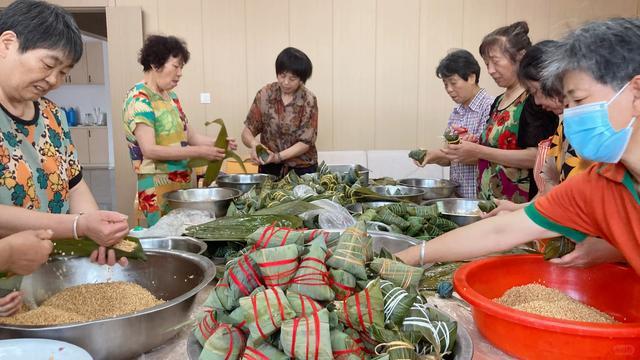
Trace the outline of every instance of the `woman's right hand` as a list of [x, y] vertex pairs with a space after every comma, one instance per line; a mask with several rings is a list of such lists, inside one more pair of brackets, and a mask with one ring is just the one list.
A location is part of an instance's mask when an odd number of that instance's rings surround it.
[[19, 311], [21, 307], [22, 303], [22, 293], [19, 291], [15, 291], [0, 299], [0, 317], [8, 317], [13, 315]]
[[480, 216], [483, 218], [493, 217], [502, 213], [509, 213], [526, 207], [527, 203], [523, 204], [519, 204], [512, 202], [508, 200], [504, 200], [494, 199], [493, 201], [496, 203], [497, 207], [489, 213], [483, 214]]
[[27, 230], [10, 235], [0, 240], [8, 245], [9, 251], [9, 258], [7, 266], [7, 270], [20, 275], [26, 275], [32, 273], [48, 260], [49, 255], [53, 249], [53, 244], [51, 240], [53, 232], [49, 230]]
[[226, 150], [213, 146], [202, 145], [197, 147], [201, 157], [210, 161], [224, 160], [226, 154]]

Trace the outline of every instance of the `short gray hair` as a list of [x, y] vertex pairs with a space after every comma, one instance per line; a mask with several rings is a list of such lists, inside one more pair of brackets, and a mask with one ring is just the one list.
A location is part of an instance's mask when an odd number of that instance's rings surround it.
[[553, 50], [548, 52], [546, 56], [542, 79], [542, 87], [548, 89], [562, 88], [562, 82], [565, 74], [569, 71], [577, 70], [586, 72], [601, 84], [609, 86], [616, 90], [621, 88], [636, 75], [640, 74], [640, 20], [633, 18], [614, 18], [609, 20], [592, 22], [578, 28], [567, 35]]

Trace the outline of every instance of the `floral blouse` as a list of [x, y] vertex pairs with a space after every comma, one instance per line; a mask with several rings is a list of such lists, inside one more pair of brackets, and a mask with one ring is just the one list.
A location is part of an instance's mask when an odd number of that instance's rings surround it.
[[0, 119], [0, 204], [17, 206], [36, 211], [54, 213], [69, 213], [69, 191], [82, 180], [82, 173], [68, 127], [65, 115], [56, 104], [44, 97], [35, 102], [35, 117], [29, 121], [14, 116], [1, 106]]
[[138, 174], [170, 173], [176, 171], [188, 171], [187, 160], [161, 161], [156, 161], [144, 158], [134, 133], [137, 124], [144, 124], [154, 129], [156, 144], [166, 146], [184, 147], [188, 145], [187, 132], [187, 119], [182, 109], [179, 99], [175, 93], [169, 92], [170, 100], [165, 99], [141, 82], [135, 85], [128, 93], [124, 103], [123, 116], [124, 129], [134, 170]]
[[[485, 129], [480, 140], [483, 145], [504, 150], [520, 150], [537, 146], [540, 141], [552, 135], [558, 124], [558, 117], [554, 114], [544, 110], [535, 104], [533, 97], [529, 97], [527, 92], [523, 92], [516, 100], [503, 109], [497, 109], [504, 95], [499, 96], [494, 103]], [[509, 167], [480, 158], [478, 162], [479, 178], [479, 198], [484, 199], [496, 198], [509, 200], [519, 204], [529, 201], [538, 192], [533, 179], [533, 170]]]
[[260, 135], [261, 143], [270, 150], [274, 152], [280, 152], [299, 142], [309, 145], [309, 150], [305, 153], [296, 158], [288, 159], [285, 164], [291, 168], [312, 166], [317, 164], [317, 150], [315, 144], [317, 136], [318, 122], [318, 109], [316, 96], [301, 84], [292, 101], [284, 106], [280, 87], [276, 81], [263, 87], [257, 94], [246, 118], [245, 124], [254, 136]]

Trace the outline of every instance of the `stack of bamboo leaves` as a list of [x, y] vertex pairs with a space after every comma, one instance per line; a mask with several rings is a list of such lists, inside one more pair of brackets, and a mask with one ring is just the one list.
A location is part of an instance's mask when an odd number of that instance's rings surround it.
[[427, 354], [437, 358], [452, 351], [456, 340], [457, 322], [426, 302], [418, 290], [425, 270], [404, 264], [385, 251], [374, 256], [371, 238], [366, 231], [366, 223], [360, 222], [338, 235], [322, 230], [293, 230], [270, 226], [259, 229], [247, 238], [247, 246], [236, 259], [227, 263], [224, 275], [215, 286], [205, 303], [206, 310], [199, 315], [193, 332], [203, 347], [200, 359], [369, 359], [414, 359]]
[[458, 227], [457, 224], [441, 216], [436, 205], [421, 206], [405, 203], [396, 203], [373, 209], [366, 210], [360, 217], [361, 220], [378, 222], [386, 224], [389, 228], [390, 232], [407, 235], [422, 240], [429, 240], [441, 235]]

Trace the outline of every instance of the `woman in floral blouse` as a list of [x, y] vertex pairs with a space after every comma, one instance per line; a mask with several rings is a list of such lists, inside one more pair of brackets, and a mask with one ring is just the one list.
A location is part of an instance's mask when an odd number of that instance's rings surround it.
[[544, 110], [536, 104], [533, 99], [518, 80], [517, 72], [519, 63], [526, 51], [532, 45], [528, 36], [528, 25], [524, 22], [518, 22], [508, 26], [502, 27], [485, 36], [480, 47], [480, 53], [487, 66], [488, 73], [498, 85], [506, 89], [504, 93], [496, 98], [492, 107], [487, 125], [478, 144], [464, 141], [460, 144], [449, 145], [444, 151], [459, 162], [471, 164], [477, 163], [479, 172], [479, 186], [478, 197], [484, 199], [498, 198], [511, 200], [516, 203], [526, 202], [538, 192], [533, 179], [533, 172], [538, 142], [552, 135], [558, 124], [558, 117], [552, 112]]
[[[163, 194], [176, 190], [192, 187], [191, 170], [188, 166], [188, 159], [193, 158], [203, 158], [209, 160], [222, 160], [225, 155], [225, 150], [214, 146], [215, 139], [195, 133], [190, 127], [177, 95], [172, 91], [177, 85], [182, 75], [182, 70], [190, 55], [183, 41], [173, 36], [152, 35], [147, 38], [140, 52], [139, 62], [143, 66], [144, 80], [134, 85], [128, 93], [124, 103], [123, 116], [124, 128], [134, 170], [138, 176], [137, 187], [137, 195], [139, 218], [144, 217], [148, 226], [152, 226], [169, 210]], [[231, 138], [230, 147], [235, 148], [235, 143]]]
[[[127, 216], [118, 213], [100, 210], [83, 176], [64, 113], [56, 104], [44, 97], [50, 91], [60, 86], [64, 78], [81, 57], [83, 51], [81, 34], [72, 16], [60, 8], [42, 1], [15, 1], [0, 14], [0, 214], [0, 236], [28, 242], [31, 246], [29, 252], [23, 247], [3, 247], [2, 263], [24, 262], [37, 253], [40, 264], [45, 261], [52, 248], [50, 239], [65, 239], [86, 236], [103, 246], [90, 257], [99, 262], [113, 265], [116, 261], [113, 249], [105, 254], [105, 247], [121, 241], [128, 232]], [[20, 308], [22, 292], [14, 292], [0, 299], [0, 316], [9, 316]], [[22, 273], [33, 271], [35, 267], [31, 267]], [[121, 264], [126, 264], [126, 259], [121, 259]]]
[[[280, 177], [292, 170], [299, 175], [316, 172], [317, 168], [317, 152], [315, 144], [317, 136], [318, 122], [318, 107], [315, 95], [304, 86], [305, 82], [312, 75], [312, 64], [309, 58], [300, 50], [290, 47], [283, 50], [278, 56], [275, 63], [277, 82], [267, 84], [257, 94], [247, 116], [242, 134], [242, 142], [251, 149], [251, 156], [254, 161], [259, 164], [259, 172], [275, 175]], [[265, 162], [256, 155], [256, 148], [257, 144], [261, 144], [268, 150], [269, 157]], [[260, 140], [255, 139], [260, 134]]]

